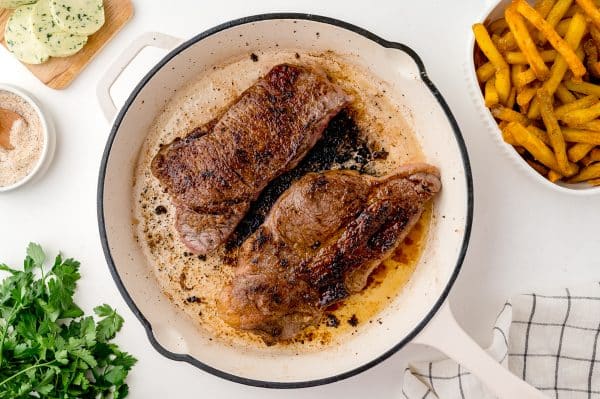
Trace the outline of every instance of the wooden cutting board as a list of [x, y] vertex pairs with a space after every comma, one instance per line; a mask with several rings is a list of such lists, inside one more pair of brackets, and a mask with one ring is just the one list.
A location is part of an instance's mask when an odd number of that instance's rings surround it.
[[[76, 78], [92, 59], [117, 32], [130, 20], [133, 15], [133, 6], [130, 0], [104, 0], [105, 14], [105, 23], [100, 30], [91, 36], [82, 50], [73, 56], [62, 58], [52, 58], [43, 64], [37, 65], [32, 65], [24, 64], [36, 77], [46, 85], [54, 89], [65, 89]], [[0, 9], [0, 41], [5, 48], [6, 46], [4, 35], [5, 26], [13, 10]]]

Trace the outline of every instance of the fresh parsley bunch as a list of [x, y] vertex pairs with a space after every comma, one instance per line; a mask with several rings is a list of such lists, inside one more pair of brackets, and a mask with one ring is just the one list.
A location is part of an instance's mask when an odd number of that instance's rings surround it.
[[51, 268], [43, 267], [46, 257], [40, 245], [32, 243], [28, 245], [23, 271], [15, 270], [4, 264], [0, 264], [0, 269], [11, 274], [0, 283], [0, 398], [54, 398], [58, 399], [83, 398], [125, 398], [128, 393], [128, 386], [124, 382], [128, 373], [137, 360], [130, 355], [120, 350], [118, 346], [109, 342], [122, 327], [123, 318], [107, 304], [94, 308], [98, 321], [91, 316], [84, 316], [82, 309], [75, 304], [73, 300], [76, 284], [80, 277], [79, 262], [57, 256]]

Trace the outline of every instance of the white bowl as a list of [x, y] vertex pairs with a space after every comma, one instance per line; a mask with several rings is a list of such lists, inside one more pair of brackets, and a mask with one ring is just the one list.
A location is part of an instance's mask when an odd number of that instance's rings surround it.
[[[476, 70], [473, 58], [475, 42], [474, 36], [470, 35], [465, 67], [469, 93], [474, 101], [479, 115], [489, 128], [488, 130], [497, 144], [513, 163], [522, 171], [532, 179], [556, 192], [564, 193], [581, 196], [600, 194], [600, 186], [594, 187], [584, 183], [574, 184], [569, 184], [561, 182], [557, 183], [552, 183], [532, 168], [527, 163], [516, 151], [511, 145], [506, 143], [502, 137], [501, 131], [491, 113], [485, 105], [484, 98], [480, 88], [476, 74]], [[502, 17], [505, 9], [511, 2], [511, 0], [500, 0], [490, 6], [482, 16], [479, 22], [484, 22], [490, 20], [494, 20]]]
[[41, 176], [47, 169], [54, 155], [56, 141], [56, 137], [54, 127], [50, 118], [44, 113], [42, 108], [36, 100], [32, 96], [21, 89], [7, 84], [0, 83], [0, 90], [10, 92], [24, 99], [35, 111], [39, 118], [42, 129], [43, 145], [41, 154], [36, 164], [30, 172], [22, 179], [9, 186], [0, 187], [0, 193], [10, 191], [22, 186], [31, 181], [35, 177]]

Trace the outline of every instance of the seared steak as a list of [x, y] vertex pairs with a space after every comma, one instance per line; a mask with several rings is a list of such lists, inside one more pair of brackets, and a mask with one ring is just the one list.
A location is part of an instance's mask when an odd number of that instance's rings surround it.
[[277, 201], [262, 226], [244, 242], [239, 252], [237, 269], [231, 284], [224, 289], [219, 305], [222, 318], [232, 326], [260, 334], [267, 343], [293, 338], [302, 328], [319, 321], [326, 307], [364, 288], [371, 272], [380, 262], [389, 256], [418, 220], [426, 203], [442, 188], [437, 168], [424, 164], [406, 165], [395, 174], [379, 178], [344, 170], [310, 173], [291, 186]]
[[256, 83], [245, 91], [220, 119], [206, 126], [196, 129], [183, 139], [177, 139], [161, 149], [152, 162], [152, 172], [159, 180], [177, 206], [176, 227], [184, 243], [196, 254], [205, 254], [215, 249], [228, 238], [250, 206], [269, 182], [286, 171], [294, 168], [319, 139], [331, 118], [350, 102], [350, 97], [340, 88], [329, 81], [323, 73], [298, 66], [283, 64], [275, 67]]

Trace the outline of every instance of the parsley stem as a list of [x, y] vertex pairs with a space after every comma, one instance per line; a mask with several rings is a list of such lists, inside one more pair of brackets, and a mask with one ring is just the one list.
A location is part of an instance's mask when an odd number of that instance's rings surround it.
[[52, 360], [45, 363], [39, 364], [35, 364], [27, 368], [22, 370], [15, 374], [0, 382], [0, 387], [4, 385], [13, 379], [24, 373], [25, 373], [30, 370], [37, 368], [48, 366], [56, 362], [56, 360]]

